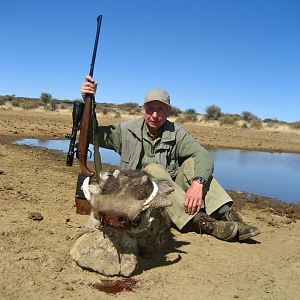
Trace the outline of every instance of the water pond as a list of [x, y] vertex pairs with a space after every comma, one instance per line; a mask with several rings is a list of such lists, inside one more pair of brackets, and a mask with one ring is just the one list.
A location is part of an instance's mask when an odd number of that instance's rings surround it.
[[[300, 155], [288, 153], [273, 153], [253, 151], [246, 151], [227, 149], [218, 149], [216, 150], [210, 150], [215, 162], [215, 168], [214, 175], [225, 189], [238, 190], [255, 194], [267, 196], [279, 199], [285, 202], [292, 203], [300, 203]], [[28, 139], [20, 139], [14, 143], [24, 145], [37, 146], [55, 150], [60, 150], [67, 153], [69, 145], [69, 140], [50, 140]], [[113, 151], [105, 149], [100, 150], [102, 162], [115, 165], [118, 165], [120, 161], [119, 155]], [[92, 144], [90, 148], [92, 151]]]

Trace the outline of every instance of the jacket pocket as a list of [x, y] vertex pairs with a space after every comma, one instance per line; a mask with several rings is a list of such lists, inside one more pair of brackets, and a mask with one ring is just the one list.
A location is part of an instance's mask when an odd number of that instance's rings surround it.
[[127, 170], [128, 168], [129, 170], [129, 166], [131, 155], [131, 153], [122, 153], [121, 160], [121, 169]]

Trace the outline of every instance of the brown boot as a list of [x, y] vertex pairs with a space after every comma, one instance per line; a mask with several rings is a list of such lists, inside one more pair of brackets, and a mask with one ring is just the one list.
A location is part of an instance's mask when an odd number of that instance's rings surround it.
[[207, 214], [203, 212], [198, 212], [194, 218], [193, 223], [195, 232], [202, 234], [203, 233], [214, 236], [215, 237], [221, 240], [223, 240], [228, 241], [233, 240], [237, 233], [238, 229], [238, 225], [236, 222], [220, 221], [215, 219]]
[[260, 234], [260, 230], [257, 227], [248, 225], [247, 224], [243, 222], [242, 218], [239, 216], [237, 212], [232, 209], [223, 214], [222, 213], [221, 220], [225, 221], [236, 222], [238, 225], [238, 237], [240, 241], [243, 240], [249, 239], [259, 234]]

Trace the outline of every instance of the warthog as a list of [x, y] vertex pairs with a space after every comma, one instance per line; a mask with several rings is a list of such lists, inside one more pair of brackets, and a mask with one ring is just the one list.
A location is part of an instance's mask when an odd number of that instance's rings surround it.
[[89, 183], [89, 177], [83, 183], [82, 189], [86, 197], [90, 202], [92, 208], [88, 224], [89, 232], [79, 237], [71, 251], [72, 256], [80, 266], [96, 271], [102, 274], [110, 276], [117, 275], [130, 276], [136, 268], [138, 254], [142, 252], [152, 252], [165, 245], [170, 236], [170, 220], [164, 208], [172, 204], [170, 199], [166, 196], [171, 193], [174, 189], [171, 183], [165, 180], [159, 180], [153, 179], [150, 175], [143, 171], [129, 170], [131, 171], [120, 171], [116, 170], [112, 174], [106, 173], [102, 173], [100, 183]]

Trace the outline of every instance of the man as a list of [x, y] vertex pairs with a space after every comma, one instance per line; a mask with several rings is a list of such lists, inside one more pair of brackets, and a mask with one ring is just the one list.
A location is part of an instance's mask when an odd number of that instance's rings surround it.
[[[210, 155], [183, 127], [167, 120], [171, 110], [169, 93], [159, 89], [154, 89], [145, 94], [144, 105], [144, 118], [125, 122], [115, 125], [97, 127], [97, 139], [100, 147], [112, 149], [121, 155], [121, 169], [143, 169], [156, 178], [172, 181], [175, 191], [170, 194], [173, 205], [167, 208], [169, 216], [178, 229], [183, 231], [192, 229], [196, 232], [208, 234], [222, 240], [231, 241], [237, 238], [241, 241], [260, 234], [259, 228], [245, 224], [231, 207], [233, 202], [231, 198], [213, 177], [213, 163]], [[86, 81], [82, 84], [81, 91], [84, 100], [86, 94], [96, 94], [97, 83], [90, 76], [86, 76]]]

